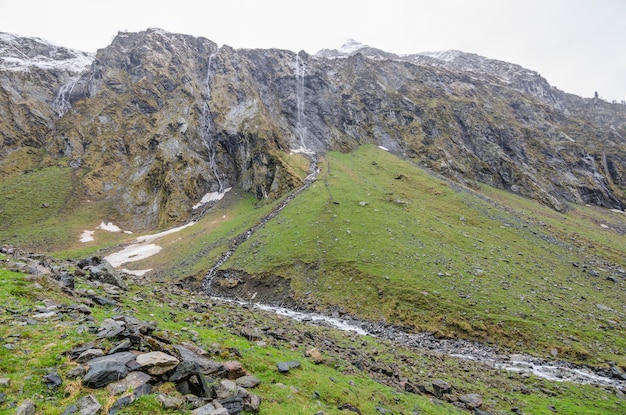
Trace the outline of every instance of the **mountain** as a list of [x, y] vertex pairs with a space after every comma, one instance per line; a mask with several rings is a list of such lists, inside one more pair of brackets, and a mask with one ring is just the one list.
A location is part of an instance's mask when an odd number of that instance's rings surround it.
[[[513, 64], [455, 51], [400, 56], [351, 41], [344, 47], [312, 55], [281, 50], [232, 49], [202, 38], [151, 29], [138, 33], [119, 32], [111, 44], [92, 55], [9, 34], [1, 34], [0, 101], [0, 281], [0, 339], [0, 411], [56, 413], [87, 410], [82, 405], [102, 404], [107, 413], [163, 413], [205, 406], [201, 411], [239, 413], [259, 411], [278, 414], [356, 413], [625, 413], [626, 259], [624, 106], [560, 92], [534, 71]], [[92, 357], [129, 348], [116, 357], [160, 351], [181, 362], [135, 388], [92, 389], [82, 363], [73, 360], [85, 350], [90, 361], [115, 363], [115, 380], [141, 365]], [[249, 369], [262, 383], [250, 393], [227, 380], [210, 382], [203, 369], [222, 366], [235, 378]], [[189, 360], [179, 345], [203, 355]]]
[[302, 178], [285, 160], [290, 151], [321, 154], [329, 150], [348, 151], [366, 142], [382, 145], [448, 177], [469, 184], [475, 181], [505, 188], [537, 200], [562, 212], [570, 202], [623, 209], [626, 179], [624, 161], [626, 107], [577, 97], [556, 90], [537, 74], [518, 66], [460, 52], [398, 56], [353, 42], [338, 51], [322, 51], [315, 56], [281, 50], [238, 50], [203, 39], [151, 29], [138, 33], [119, 33], [109, 46], [92, 55], [57, 47], [40, 40], [2, 34], [2, 130], [3, 148], [0, 170], [5, 178], [20, 171], [20, 166], [32, 166], [33, 154], [43, 148], [46, 155], [80, 173], [75, 185], [90, 199], [114, 201], [121, 219], [146, 228], [184, 221], [192, 215], [192, 208], [205, 194], [238, 185], [261, 199], [276, 197], [302, 183]]

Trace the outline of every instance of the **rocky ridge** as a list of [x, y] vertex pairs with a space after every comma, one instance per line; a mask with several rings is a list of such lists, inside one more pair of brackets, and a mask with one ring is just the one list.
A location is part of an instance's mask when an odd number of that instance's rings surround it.
[[[85, 198], [114, 200], [121, 218], [139, 229], [186, 221], [203, 195], [237, 185], [261, 199], [276, 197], [302, 184], [302, 176], [289, 162], [289, 152], [319, 153], [331, 150], [348, 151], [363, 143], [376, 143], [462, 183], [482, 182], [523, 194], [563, 212], [569, 203], [588, 203], [622, 210], [626, 184], [625, 149], [626, 107], [596, 99], [585, 99], [553, 89], [541, 75], [515, 65], [460, 52], [399, 56], [354, 43], [340, 51], [322, 51], [316, 55], [279, 50], [237, 50], [200, 38], [152, 29], [138, 33], [120, 32], [109, 46], [98, 51], [90, 66], [78, 72], [38, 66], [26, 73], [3, 66], [0, 112], [7, 115], [1, 129], [4, 143], [0, 169], [5, 178], [42, 163], [41, 148], [45, 148], [46, 163], [67, 163], [80, 179], [76, 184]], [[32, 52], [35, 62], [47, 55], [86, 62], [89, 55], [51, 48], [39, 40], [10, 38], [2, 35], [4, 61], [13, 60], [11, 45], [19, 41], [33, 46], [19, 48]]]

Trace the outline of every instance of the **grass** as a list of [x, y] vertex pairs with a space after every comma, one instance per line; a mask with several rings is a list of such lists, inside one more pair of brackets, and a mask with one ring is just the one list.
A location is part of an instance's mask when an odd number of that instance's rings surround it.
[[[211, 352], [215, 360], [239, 360], [245, 369], [261, 379], [261, 385], [252, 391], [262, 398], [261, 412], [279, 415], [316, 413], [339, 414], [338, 406], [348, 403], [356, 406], [364, 413], [379, 413], [379, 407], [392, 413], [448, 414], [466, 413], [447, 403], [432, 400], [424, 396], [407, 393], [396, 387], [386, 385], [392, 378], [357, 369], [346, 356], [350, 356], [376, 366], [393, 368], [412, 382], [428, 385], [436, 378], [450, 382], [458, 393], [480, 393], [484, 401], [483, 409], [495, 414], [508, 413], [514, 406], [526, 413], [548, 413], [551, 404], [561, 412], [573, 414], [606, 414], [623, 412], [626, 402], [609, 390], [598, 387], [555, 383], [486, 368], [468, 361], [445, 359], [435, 353], [418, 353], [396, 344], [316, 326], [309, 326], [266, 313], [208, 301], [204, 297], [168, 289], [169, 283], [154, 282], [140, 286], [131, 284], [130, 290], [121, 296], [119, 308], [92, 306], [92, 315], [97, 323], [116, 314], [131, 314], [140, 319], [158, 321], [158, 333], [176, 343], [191, 341]], [[65, 377], [74, 364], [63, 354], [74, 346], [95, 340], [89, 332], [77, 334], [76, 326], [86, 323], [66, 318], [51, 322], [21, 324], [45, 298], [66, 306], [80, 299], [69, 296], [44, 278], [35, 278], [0, 269], [0, 283], [4, 289], [0, 293], [0, 335], [4, 344], [11, 343], [15, 349], [0, 348], [0, 377], [9, 377], [10, 385], [0, 391], [6, 394], [6, 402], [0, 405], [0, 415], [15, 412], [7, 404], [29, 398], [35, 401], [38, 413], [57, 415], [81, 397], [93, 394], [106, 409], [116, 400], [105, 390], [91, 390]], [[146, 414], [189, 413], [164, 410], [156, 400], [157, 393], [176, 393], [170, 385], [164, 384], [118, 413], [123, 414]], [[281, 330], [289, 339], [280, 341], [267, 337], [262, 345], [239, 334], [242, 327], [265, 327]], [[41, 376], [56, 370], [65, 381], [59, 390], [46, 389]], [[316, 365], [304, 357], [304, 352], [313, 344], [320, 348], [325, 358], [325, 363]], [[276, 363], [297, 359], [303, 365], [283, 375], [276, 371]], [[79, 279], [77, 287], [100, 290]], [[196, 304], [206, 304], [205, 311], [192, 310]], [[198, 333], [198, 340], [193, 341], [192, 330]]]
[[[349, 154], [329, 153], [322, 167], [323, 172], [319, 180], [241, 247], [222, 268], [242, 269], [250, 274], [271, 273], [290, 280], [293, 295], [303, 303], [322, 310], [338, 307], [353, 315], [440, 333], [444, 335], [473, 338], [543, 355], [556, 348], [562, 357], [578, 361], [602, 363], [604, 359], [625, 363], [621, 351], [626, 347], [623, 323], [623, 279], [615, 283], [604, 279], [623, 262], [626, 237], [591, 224], [588, 216], [600, 214], [582, 206], [564, 216], [522, 198], [496, 190], [483, 191], [489, 196], [498, 194], [498, 203], [439, 180], [413, 165], [375, 147], [363, 146]], [[565, 230], [557, 232], [548, 224], [556, 220]], [[600, 276], [590, 277], [589, 270], [598, 268]], [[571, 242], [574, 232], [584, 238]], [[613, 311], [602, 311], [596, 304], [604, 305]]]

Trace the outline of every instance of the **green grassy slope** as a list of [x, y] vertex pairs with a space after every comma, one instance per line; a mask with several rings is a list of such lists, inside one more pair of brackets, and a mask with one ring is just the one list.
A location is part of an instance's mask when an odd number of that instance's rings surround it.
[[626, 346], [624, 320], [624, 274], [617, 275], [626, 255], [623, 214], [581, 206], [566, 214], [558, 214], [531, 201], [495, 189], [481, 188], [488, 198], [437, 179], [408, 162], [373, 146], [364, 146], [349, 154], [329, 153], [318, 181], [243, 245], [222, 268], [239, 269], [253, 275], [278, 275], [290, 281], [292, 293], [299, 302], [320, 310], [340, 309], [353, 315], [438, 332], [442, 335], [480, 339], [541, 355], [557, 352], [560, 357], [598, 363], [605, 359], [623, 362], [623, 351]]

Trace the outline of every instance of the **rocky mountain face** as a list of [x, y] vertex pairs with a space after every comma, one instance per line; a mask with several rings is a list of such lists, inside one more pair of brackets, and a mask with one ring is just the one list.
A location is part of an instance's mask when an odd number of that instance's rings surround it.
[[140, 33], [119, 33], [109, 46], [92, 55], [52, 46], [41, 40], [0, 35], [0, 136], [4, 142], [0, 151], [0, 175], [5, 178], [19, 173], [41, 158], [71, 166], [81, 189], [90, 199], [106, 198], [116, 201], [120, 213], [133, 220], [135, 226], [147, 228], [187, 220], [204, 194], [238, 186], [262, 199], [276, 197], [302, 184], [303, 178], [289, 163], [289, 153], [321, 154], [329, 150], [349, 151], [361, 144], [374, 142], [448, 177], [472, 186], [479, 181], [531, 197], [560, 211], [570, 203], [588, 203], [622, 210], [626, 202], [626, 107], [596, 99], [585, 99], [557, 90], [538, 74], [515, 65], [460, 52], [398, 56], [353, 42], [341, 50], [324, 50], [315, 55], [279, 50], [237, 50], [200, 38], [150, 29]]

